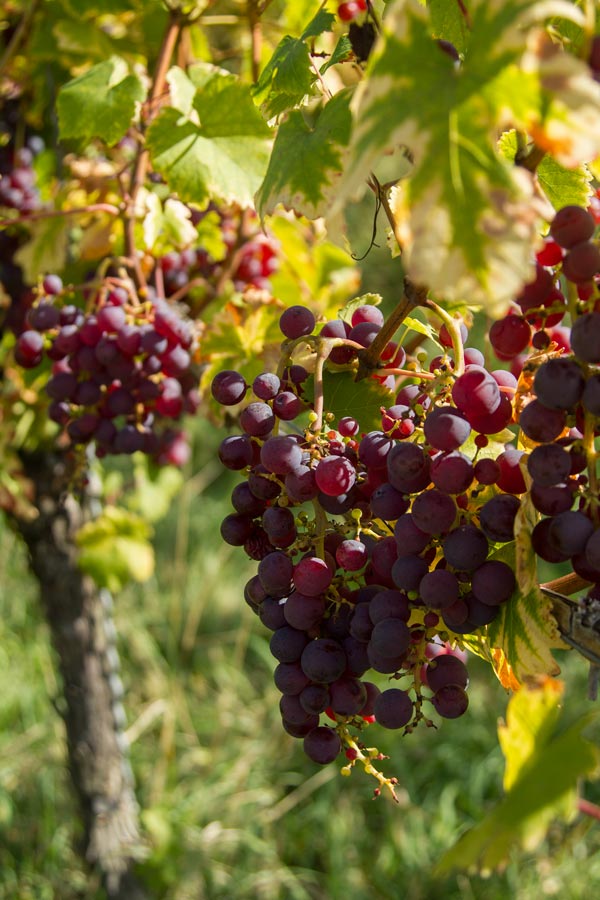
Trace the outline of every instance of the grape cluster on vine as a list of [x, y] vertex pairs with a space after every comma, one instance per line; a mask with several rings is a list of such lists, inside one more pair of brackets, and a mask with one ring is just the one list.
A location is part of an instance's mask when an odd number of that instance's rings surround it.
[[194, 335], [192, 323], [184, 318], [175, 307], [149, 290], [146, 300], [139, 298], [128, 279], [108, 278], [97, 293], [92, 288], [86, 289], [91, 296], [85, 309], [73, 302], [58, 275], [49, 275], [44, 278], [38, 299], [28, 312], [26, 329], [17, 337], [14, 353], [16, 363], [27, 369], [38, 368], [46, 358], [51, 361], [51, 372], [44, 389], [50, 399], [49, 417], [63, 428], [67, 438], [73, 446], [95, 442], [98, 455], [143, 452], [162, 464], [183, 465], [190, 456], [186, 436], [176, 424], [184, 413], [194, 413], [199, 405], [197, 378], [193, 370]]
[[[557, 213], [537, 260], [534, 278], [515, 300], [514, 308], [490, 329], [491, 346], [502, 360], [512, 361], [527, 350], [531, 360], [511, 371], [487, 369], [482, 352], [464, 345], [469, 330], [430, 303], [444, 321], [438, 335], [443, 351], [424, 368], [391, 340], [384, 344], [371, 378], [394, 390], [389, 405], [382, 407], [380, 429], [363, 432], [351, 409], [336, 422], [319, 390], [320, 365], [352, 371], [385, 325], [379, 307], [358, 306], [348, 321], [340, 318], [318, 325], [312, 312], [302, 305], [286, 310], [279, 321], [284, 338], [280, 371], [260, 374], [250, 386], [236, 371], [223, 371], [213, 380], [212, 393], [219, 405], [239, 407], [242, 433], [225, 438], [219, 451], [222, 464], [247, 476], [232, 492], [233, 513], [222, 522], [222, 537], [258, 561], [258, 572], [246, 586], [245, 599], [273, 634], [271, 640], [284, 729], [302, 739], [309, 758], [324, 765], [345, 750], [350, 766], [360, 759], [368, 770], [373, 764], [360, 734], [369, 722], [410, 732], [420, 720], [431, 724], [430, 710], [448, 719], [467, 711], [467, 670], [455, 647], [463, 635], [476, 634], [490, 624], [518, 592], [511, 557], [497, 552], [514, 540], [517, 516], [527, 500], [540, 517], [531, 536], [533, 551], [550, 564], [568, 561], [583, 581], [600, 583], [600, 550], [595, 442], [600, 406], [600, 309], [596, 309], [600, 256], [595, 239], [597, 211], [594, 203], [590, 211], [568, 206]], [[295, 348], [312, 351], [312, 388], [307, 370], [293, 363]], [[571, 315], [571, 329], [554, 332], [565, 315]], [[525, 445], [505, 430], [517, 423]], [[431, 647], [445, 648], [442, 655], [431, 658]], [[394, 686], [380, 683], [385, 675]]]

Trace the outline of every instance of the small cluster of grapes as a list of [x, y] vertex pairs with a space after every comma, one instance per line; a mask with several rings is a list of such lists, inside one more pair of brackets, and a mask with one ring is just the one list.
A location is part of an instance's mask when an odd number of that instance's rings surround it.
[[[442, 717], [455, 718], [467, 711], [467, 673], [462, 659], [427, 660], [427, 646], [490, 624], [517, 586], [510, 566], [490, 557], [495, 545], [511, 541], [524, 484], [520, 451], [509, 447], [495, 458], [472, 459], [458, 449], [475, 433], [477, 455], [488, 443], [487, 435], [500, 431], [513, 419], [510, 398], [518, 382], [507, 372], [487, 373], [480, 353], [463, 347], [464, 370], [454, 378], [450, 356], [437, 357], [426, 372], [402, 383], [393, 404], [382, 410], [381, 429], [361, 434], [359, 422], [350, 416], [322, 422], [305, 397], [306, 370], [293, 364], [293, 346], [325, 347], [333, 366], [353, 366], [359, 352], [370, 346], [384, 325], [380, 309], [367, 305], [356, 308], [349, 323], [341, 319], [326, 322], [315, 337], [315, 316], [302, 305], [287, 309], [280, 318], [286, 370], [259, 375], [251, 385], [255, 398], [239, 414], [243, 433], [225, 438], [219, 456], [229, 469], [246, 472], [247, 480], [236, 486], [231, 497], [235, 512], [222, 521], [222, 538], [259, 561], [258, 572], [246, 586], [245, 599], [273, 634], [270, 648], [278, 663], [274, 680], [282, 693], [281, 712], [285, 730], [303, 739], [308, 756], [320, 764], [336, 758], [345, 742], [351, 762], [362, 750], [347, 731], [374, 719], [384, 727], [409, 730], [425, 716], [423, 705], [428, 701]], [[213, 380], [212, 395], [219, 404], [232, 407], [243, 402], [249, 386], [238, 372], [223, 371]], [[406, 362], [405, 351], [391, 342], [382, 353], [382, 367], [374, 376], [387, 385]], [[369, 670], [408, 681], [406, 687], [381, 689], [363, 677]], [[281, 434], [284, 423], [297, 419], [312, 408], [311, 425]], [[452, 343], [447, 328], [441, 329], [441, 342]], [[324, 711], [336, 725], [319, 724]], [[304, 509], [309, 502], [316, 512], [312, 519]]]
[[[585, 581], [600, 583], [600, 531], [597, 527], [597, 509], [598, 495], [593, 446], [600, 414], [600, 375], [596, 367], [600, 362], [600, 312], [592, 311], [581, 315], [574, 321], [571, 333], [572, 354], [546, 360], [536, 370], [533, 385], [533, 398], [522, 411], [520, 424], [525, 436], [538, 443], [528, 456], [527, 465], [532, 482], [530, 494], [533, 505], [543, 516], [532, 531], [532, 544], [538, 556], [550, 563], [561, 563], [570, 560], [573, 570]], [[590, 466], [586, 450], [590, 448], [594, 463]]]
[[21, 213], [33, 213], [42, 206], [36, 183], [36, 174], [32, 166], [35, 157], [43, 148], [43, 142], [38, 138], [34, 136], [28, 140], [28, 145], [15, 152], [11, 169], [0, 177], [0, 207], [17, 210]]
[[[220, 230], [226, 252], [226, 260], [233, 260], [230, 274], [235, 290], [242, 292], [249, 287], [271, 292], [270, 278], [279, 268], [278, 249], [273, 238], [262, 232], [257, 218], [233, 209], [220, 210], [211, 205], [202, 214], [192, 210], [193, 222], [208, 212], [216, 212], [220, 218]], [[180, 252], [172, 251], [160, 258], [159, 265], [163, 275], [166, 296], [171, 296], [191, 283], [201, 279], [210, 284], [218, 282], [223, 270], [223, 260], [216, 261], [204, 248], [187, 248]]]
[[47, 275], [43, 281], [38, 301], [28, 312], [26, 329], [17, 338], [14, 353], [16, 363], [27, 369], [37, 368], [45, 357], [52, 361], [51, 374], [45, 387], [50, 400], [49, 417], [63, 427], [72, 445], [96, 442], [98, 455], [144, 452], [161, 464], [183, 465], [189, 457], [189, 447], [183, 431], [171, 426], [185, 413], [194, 413], [199, 405], [197, 380], [191, 369], [193, 344], [193, 329], [167, 301], [150, 293], [145, 301], [139, 300], [128, 281], [109, 278], [84, 310], [75, 304], [62, 302], [68, 293], [57, 275]]
[[554, 342], [568, 350], [568, 329], [557, 327], [567, 313], [568, 305], [559, 280], [561, 274], [566, 283], [574, 286], [578, 299], [584, 303], [595, 295], [595, 280], [600, 273], [600, 251], [593, 239], [596, 227], [600, 220], [600, 199], [594, 195], [589, 211], [577, 206], [567, 206], [558, 211], [551, 224], [549, 234], [536, 258], [536, 271], [534, 280], [526, 285], [516, 300], [518, 310], [495, 322], [489, 332], [490, 344], [500, 360], [517, 360], [516, 370], [522, 366], [525, 357], [518, 358], [530, 347], [543, 352]]

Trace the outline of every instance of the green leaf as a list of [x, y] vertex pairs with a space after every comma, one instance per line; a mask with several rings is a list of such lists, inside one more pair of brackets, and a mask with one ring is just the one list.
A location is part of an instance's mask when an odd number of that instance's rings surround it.
[[325, 31], [330, 30], [335, 19], [334, 15], [320, 9], [298, 39], [286, 34], [274, 51], [273, 55], [265, 67], [253, 89], [253, 96], [267, 118], [272, 118], [298, 105], [310, 93], [317, 78], [316, 72], [312, 65], [307, 40], [317, 37]]
[[434, 327], [428, 323], [413, 317], [408, 316], [403, 319], [402, 325], [404, 329], [403, 336], [401, 342], [402, 343], [408, 331], [412, 330], [426, 337], [433, 342], [439, 347], [443, 347], [440, 342], [438, 333]]
[[65, 267], [68, 247], [70, 226], [69, 217], [57, 215], [29, 223], [28, 227], [30, 234], [29, 238], [18, 250], [15, 254], [15, 261], [23, 270], [25, 281], [33, 285], [39, 276], [51, 272], [61, 271]]
[[98, 518], [84, 525], [76, 535], [76, 542], [79, 549], [78, 564], [82, 571], [91, 576], [100, 587], [105, 587], [114, 592], [121, 590], [131, 580], [142, 582], [150, 578], [154, 570], [154, 553], [149, 541], [151, 529], [144, 519], [134, 513], [115, 507], [106, 507]]
[[180, 111], [184, 116], [191, 116], [197, 86], [179, 66], [174, 66], [169, 71], [166, 77], [169, 87], [170, 102], [171, 106]]
[[548, 743], [558, 724], [564, 692], [564, 684], [554, 679], [548, 679], [538, 686], [530, 685], [515, 693], [508, 704], [506, 719], [506, 724], [500, 723], [498, 727], [499, 742], [505, 759], [504, 790], [509, 791], [526, 772], [533, 759], [537, 747]]
[[325, 106], [321, 106], [309, 116], [306, 111], [294, 110], [279, 128], [265, 178], [257, 196], [257, 207], [262, 215], [272, 212], [279, 203], [311, 218], [316, 218], [324, 214], [332, 202], [343, 163], [344, 151], [350, 139], [351, 119], [349, 105], [351, 94], [350, 90], [343, 90], [334, 96]]
[[323, 33], [332, 29], [336, 19], [335, 15], [323, 9], [320, 9], [302, 33], [301, 40], [317, 37]]
[[[551, 599], [540, 591], [535, 573], [535, 559], [531, 542], [530, 520], [524, 496], [515, 523], [516, 541], [501, 548], [491, 557], [505, 562], [515, 571], [518, 583], [517, 589], [510, 600], [502, 605], [498, 616], [487, 628], [488, 642], [495, 660], [494, 666], [499, 678], [502, 673], [502, 667], [507, 663], [518, 682], [535, 675], [556, 675], [561, 670], [552, 655], [552, 648], [564, 647], [556, 621], [553, 616]], [[508, 687], [502, 676], [500, 680]]]
[[559, 816], [570, 820], [576, 813], [576, 788], [579, 779], [597, 773], [600, 757], [597, 746], [583, 737], [582, 731], [599, 717], [597, 713], [583, 718], [559, 735], [553, 735], [558, 703], [562, 697], [551, 680], [540, 687], [522, 689], [510, 701], [507, 714], [507, 726], [500, 726], [500, 740], [507, 759], [507, 773], [505, 781], [509, 789], [504, 798], [482, 822], [467, 832], [442, 858], [436, 868], [436, 874], [442, 875], [456, 868], [470, 869], [474, 867], [484, 874], [507, 863], [511, 849], [516, 845], [532, 851], [544, 836], [551, 821]]
[[127, 63], [117, 55], [94, 66], [82, 75], [64, 85], [58, 95], [57, 106], [61, 139], [73, 138], [82, 141], [87, 141], [99, 136], [109, 147], [118, 142], [129, 128], [139, 103], [144, 99], [145, 91], [139, 76], [128, 73]]
[[466, 48], [468, 40], [468, 23], [457, 2], [449, 3], [445, 0], [428, 0], [427, 5], [429, 9], [433, 34], [437, 39], [446, 40], [453, 44], [459, 54], [463, 54]]
[[254, 100], [262, 109], [267, 118], [271, 118], [299, 104], [310, 91], [316, 79], [316, 73], [312, 67], [308, 48], [303, 40], [286, 35], [275, 50], [271, 59], [263, 71], [253, 91]]
[[[502, 311], [532, 274], [531, 261], [540, 223], [532, 215], [533, 179], [529, 172], [507, 163], [496, 149], [496, 134], [508, 123], [549, 141], [555, 127], [563, 139], [569, 127], [578, 129], [569, 142], [570, 150], [584, 139], [573, 108], [568, 108], [569, 88], [576, 99], [586, 98], [585, 109], [590, 116], [597, 92], [598, 98], [590, 143], [596, 142], [596, 129], [600, 127], [600, 86], [592, 87], [589, 75], [583, 88], [573, 75], [563, 87], [560, 100], [551, 100], [551, 71], [559, 74], [531, 49], [536, 22], [548, 16], [555, 5], [521, 0], [472, 0], [468, 7], [471, 21], [464, 63], [459, 67], [433, 43], [434, 28], [428, 12], [414, 0], [394, 0], [384, 21], [384, 32], [369, 61], [367, 76], [358, 88], [353, 105], [355, 127], [344, 172], [330, 216], [334, 224], [347, 202], [364, 194], [366, 176], [391, 152], [405, 146], [414, 161], [410, 176], [392, 191], [391, 203], [403, 249], [403, 265], [414, 282], [428, 285], [438, 297], [484, 306], [492, 315]], [[581, 17], [580, 9], [562, 4], [571, 15]], [[577, 69], [568, 58], [567, 71]]]
[[339, 39], [333, 52], [330, 57], [321, 67], [319, 71], [322, 75], [330, 68], [335, 65], [346, 60], [352, 56], [353, 50], [349, 37], [346, 35], [342, 35]]
[[[324, 410], [333, 414], [336, 421], [352, 412], [352, 416], [359, 422], [361, 432], [379, 429], [381, 425], [381, 407], [389, 407], [393, 402], [393, 392], [389, 391], [374, 379], [370, 378], [355, 381], [353, 371], [330, 372], [326, 370], [323, 378]], [[307, 390], [309, 394], [313, 387], [313, 378], [307, 380]]]
[[[591, 192], [590, 183], [592, 179], [591, 173], [586, 166], [578, 166], [574, 168], [567, 168], [558, 163], [551, 155], [546, 155], [542, 160], [537, 169], [537, 176], [538, 182], [551, 203], [557, 210], [567, 205], [578, 205], [587, 207]], [[516, 132], [512, 130], [502, 135], [499, 142], [499, 150], [508, 161], [514, 161], [517, 148]]]
[[164, 176], [171, 190], [176, 191], [180, 200], [201, 203], [213, 199], [227, 203], [236, 202], [244, 206], [251, 206], [253, 197], [264, 176], [268, 160], [270, 131], [253, 105], [248, 88], [234, 77], [218, 71], [213, 71], [203, 87], [196, 91], [192, 111], [188, 118], [172, 107], [163, 109], [150, 126], [147, 136], [147, 144], [154, 168]]

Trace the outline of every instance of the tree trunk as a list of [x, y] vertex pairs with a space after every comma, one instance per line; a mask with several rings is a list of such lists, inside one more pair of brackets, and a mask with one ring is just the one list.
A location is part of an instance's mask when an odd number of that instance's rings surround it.
[[25, 469], [34, 486], [34, 504], [40, 514], [32, 521], [17, 519], [16, 524], [29, 549], [31, 569], [39, 581], [41, 600], [57, 655], [64, 688], [64, 702], [59, 707], [65, 722], [71, 778], [81, 806], [85, 840], [85, 858], [99, 871], [110, 900], [142, 900], [147, 896], [133, 873], [134, 859], [139, 847], [138, 810], [123, 732], [124, 720], [119, 663], [111, 614], [112, 599], [108, 591], [99, 590], [91, 579], [80, 572], [77, 566], [74, 534], [86, 517], [85, 498], [76, 499], [71, 490], [74, 473], [68, 457], [59, 453], [44, 453], [23, 458]]

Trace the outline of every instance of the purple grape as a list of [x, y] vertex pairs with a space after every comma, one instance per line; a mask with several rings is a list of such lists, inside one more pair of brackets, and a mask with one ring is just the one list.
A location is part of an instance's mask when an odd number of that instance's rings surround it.
[[340, 643], [330, 638], [317, 638], [307, 644], [302, 653], [301, 660], [302, 669], [311, 680], [318, 683], [330, 683], [336, 681], [343, 673], [346, 667], [346, 655]]
[[316, 321], [313, 313], [307, 308], [303, 306], [298, 305], [287, 308], [281, 315], [279, 323], [280, 329], [286, 338], [293, 340], [312, 333], [315, 327]]
[[233, 370], [224, 370], [216, 375], [211, 384], [211, 393], [216, 402], [223, 406], [235, 405], [241, 401], [246, 393], [247, 387], [245, 380], [241, 374]]
[[399, 729], [405, 727], [411, 720], [413, 716], [413, 702], [407, 692], [396, 688], [391, 688], [382, 692], [376, 697], [374, 705], [374, 714], [377, 722], [383, 727], [389, 729]]
[[335, 731], [328, 727], [324, 726], [318, 726], [309, 732], [304, 739], [304, 750], [307, 756], [317, 764], [324, 765], [334, 761], [341, 751], [341, 742], [339, 737]]

